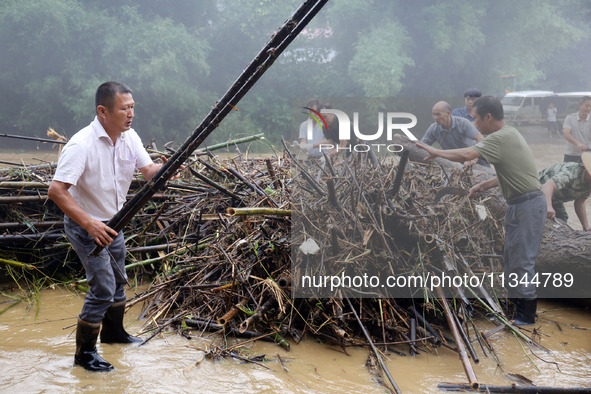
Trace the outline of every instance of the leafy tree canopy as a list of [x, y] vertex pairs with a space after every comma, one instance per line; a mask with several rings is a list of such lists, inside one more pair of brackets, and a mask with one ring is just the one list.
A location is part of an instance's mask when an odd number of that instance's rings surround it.
[[[212, 142], [262, 132], [274, 143], [282, 136], [290, 138], [301, 119], [292, 119], [291, 107], [310, 97], [432, 97], [434, 101], [441, 97], [461, 97], [466, 87], [477, 87], [487, 94], [502, 95], [506, 89], [591, 90], [588, 66], [591, 62], [591, 3], [584, 0], [500, 0], [492, 2], [484, 0], [417, 1], [409, 0], [331, 0], [240, 103], [238, 112], [233, 112], [212, 136]], [[202, 0], [4, 0], [0, 5], [0, 79], [3, 93], [0, 99], [0, 132], [42, 136], [49, 126], [70, 135], [91, 121], [94, 114], [94, 92], [101, 81], [116, 80], [128, 84], [133, 90], [137, 104], [134, 125], [146, 140], [154, 138], [162, 144], [172, 139], [181, 144], [276, 30], [300, 4], [300, 0]], [[505, 75], [515, 75], [516, 80], [500, 78]]]

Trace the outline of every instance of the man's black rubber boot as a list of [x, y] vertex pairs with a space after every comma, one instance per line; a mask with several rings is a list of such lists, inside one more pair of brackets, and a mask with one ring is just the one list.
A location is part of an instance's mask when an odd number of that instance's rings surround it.
[[535, 317], [537, 306], [537, 299], [516, 299], [517, 310], [516, 315], [513, 324], [518, 326], [531, 325], [535, 323]]
[[135, 337], [127, 333], [123, 326], [123, 320], [125, 309], [125, 301], [111, 305], [106, 312], [102, 324], [102, 329], [100, 335], [101, 343], [121, 343], [125, 344], [142, 342], [142, 338]]
[[78, 319], [76, 334], [76, 350], [74, 363], [81, 366], [87, 370], [104, 372], [114, 370], [113, 366], [99, 355], [96, 348], [96, 343], [100, 328], [100, 323], [89, 323], [82, 320]]

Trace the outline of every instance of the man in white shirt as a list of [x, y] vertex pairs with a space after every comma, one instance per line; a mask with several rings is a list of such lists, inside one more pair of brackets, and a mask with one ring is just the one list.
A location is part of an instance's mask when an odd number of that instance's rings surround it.
[[[295, 147], [305, 151], [309, 157], [318, 158], [323, 156], [318, 147], [313, 147], [324, 140], [324, 136], [321, 128], [311, 118], [301, 123], [299, 129], [298, 142]], [[311, 114], [315, 111], [319, 110], [320, 106], [320, 101], [317, 99], [311, 99], [306, 103], [307, 112]], [[312, 133], [309, 132], [311, 128]]]
[[[101, 343], [126, 343], [139, 342], [142, 340], [128, 334], [123, 326], [126, 296], [124, 287], [127, 282], [125, 267], [126, 249], [122, 232], [118, 232], [104, 224], [120, 210], [124, 204], [136, 167], [146, 179], [152, 178], [163, 164], [154, 164], [143, 146], [140, 137], [131, 127], [134, 114], [134, 102], [131, 89], [117, 82], [105, 82], [97, 89], [95, 101], [96, 107], [96, 116], [92, 123], [75, 134], [63, 149], [54, 177], [47, 194], [65, 214], [65, 233], [85, 268], [89, 289], [77, 325], [75, 363], [91, 371], [109, 371], [114, 367], [97, 354], [96, 343], [102, 322]], [[91, 256], [96, 244], [105, 247], [98, 256]]]
[[579, 112], [571, 114], [566, 117], [563, 126], [563, 137], [567, 140], [564, 158], [564, 162], [577, 162], [581, 163], [581, 154], [585, 151], [591, 150], [591, 97], [585, 96], [580, 100], [579, 107]]

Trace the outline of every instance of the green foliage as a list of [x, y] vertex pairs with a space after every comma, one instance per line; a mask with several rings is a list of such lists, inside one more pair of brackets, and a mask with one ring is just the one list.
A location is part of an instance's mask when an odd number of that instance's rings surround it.
[[410, 56], [409, 51], [411, 40], [404, 27], [394, 23], [386, 23], [359, 38], [356, 47], [356, 53], [349, 65], [348, 73], [359, 81], [363, 88], [365, 95], [369, 97], [386, 97], [398, 95], [403, 87], [403, 79], [406, 67], [413, 66], [414, 62]]
[[[402, 0], [331, 0], [243, 99], [237, 112], [232, 112], [212, 135], [208, 143], [264, 132], [269, 141], [278, 146], [280, 138], [293, 139], [300, 119], [291, 119], [293, 101], [316, 97], [326, 100], [343, 97], [460, 97], [467, 87], [476, 86], [488, 94], [501, 95], [513, 85], [501, 75], [517, 74], [516, 89], [591, 90], [588, 69], [591, 58], [591, 4], [585, 0], [499, 0], [494, 2], [483, 0], [422, 1]], [[109, 79], [127, 83], [134, 91], [136, 110], [134, 125], [145, 141], [155, 138], [160, 145], [172, 140], [181, 145], [272, 35], [299, 6], [300, 0], [279, 1], [265, 0], [5, 0], [0, 3], [0, 87], [0, 132], [42, 136], [49, 126], [69, 136], [90, 122], [94, 114], [94, 93], [99, 84]]]

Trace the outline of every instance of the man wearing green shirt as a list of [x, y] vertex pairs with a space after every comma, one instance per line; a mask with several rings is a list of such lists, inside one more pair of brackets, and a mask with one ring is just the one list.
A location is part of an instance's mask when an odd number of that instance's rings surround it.
[[566, 162], [555, 164], [543, 170], [539, 173], [540, 181], [542, 184], [542, 190], [545, 196], [547, 205], [547, 217], [550, 219], [558, 218], [566, 222], [568, 221], [568, 215], [564, 206], [564, 202], [574, 201], [574, 205], [575, 211], [584, 231], [591, 231], [587, 217], [585, 203], [591, 192], [591, 176], [588, 169], [591, 168], [591, 152], [583, 152], [581, 156], [583, 163], [573, 162]]
[[547, 213], [545, 199], [541, 187], [532, 152], [524, 139], [516, 129], [506, 125], [501, 101], [491, 96], [482, 96], [473, 103], [475, 110], [475, 126], [487, 138], [470, 147], [450, 150], [441, 150], [419, 143], [415, 144], [429, 153], [428, 159], [440, 157], [457, 162], [463, 162], [482, 157], [490, 164], [494, 166], [497, 176], [474, 186], [470, 189], [469, 197], [474, 197], [491, 188], [498, 186], [507, 202], [507, 209], [505, 217], [505, 234], [504, 257], [505, 283], [510, 298], [514, 300], [517, 310], [514, 322], [517, 325], [527, 325], [535, 323], [535, 314], [537, 306], [536, 289], [533, 283], [535, 272], [535, 263], [539, 251]]

